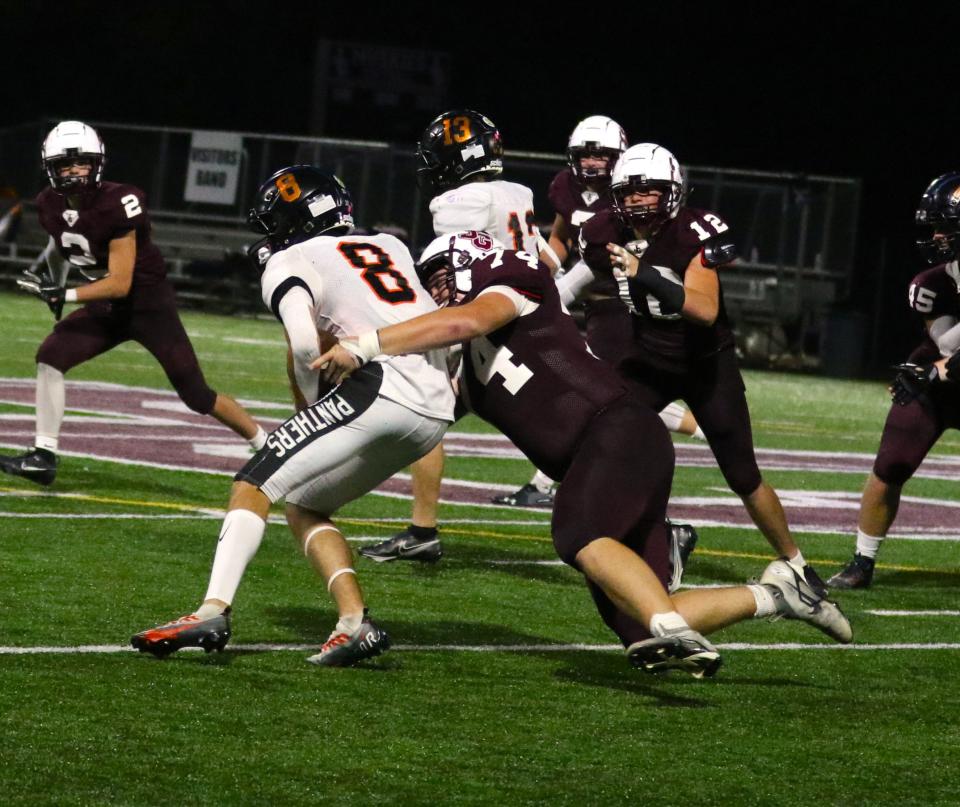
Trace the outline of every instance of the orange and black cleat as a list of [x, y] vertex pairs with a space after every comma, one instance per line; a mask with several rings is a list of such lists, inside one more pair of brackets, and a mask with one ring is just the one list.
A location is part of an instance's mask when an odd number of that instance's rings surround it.
[[161, 659], [184, 647], [201, 647], [208, 653], [214, 650], [222, 651], [231, 637], [230, 618], [230, 610], [228, 606], [222, 613], [208, 619], [201, 619], [195, 614], [190, 614], [175, 620], [138, 633], [131, 638], [131, 645], [141, 652], [148, 652]]

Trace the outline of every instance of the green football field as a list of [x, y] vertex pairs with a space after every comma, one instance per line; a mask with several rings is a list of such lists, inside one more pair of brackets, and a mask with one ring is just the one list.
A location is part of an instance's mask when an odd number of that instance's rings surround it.
[[[163, 662], [127, 650], [130, 634], [194, 609], [203, 595], [230, 476], [65, 455], [54, 486], [42, 490], [18, 478], [0, 476], [0, 763], [3, 804], [627, 804], [957, 804], [960, 787], [960, 684], [960, 554], [960, 434], [949, 432], [930, 457], [942, 471], [910, 481], [904, 513], [884, 545], [873, 588], [838, 596], [855, 629], [854, 645], [841, 648], [804, 624], [757, 620], [715, 634], [726, 663], [714, 680], [698, 681], [679, 673], [655, 678], [632, 669], [597, 615], [577, 573], [554, 562], [547, 513], [449, 501], [440, 510], [446, 557], [436, 566], [355, 564], [371, 610], [395, 640], [394, 650], [355, 669], [321, 669], [305, 663], [336, 622], [330, 602], [281, 522], [272, 523], [237, 595], [232, 643], [224, 653], [183, 652]], [[782, 496], [804, 552], [826, 578], [851, 556], [860, 490], [889, 405], [883, 384], [750, 372], [746, 376], [761, 467]], [[688, 585], [737, 584], [760, 574], [771, 553], [756, 530], [744, 526], [718, 471], [701, 447], [676, 437], [679, 459], [673, 492], [677, 510], [699, 525], [700, 542], [685, 575]], [[283, 336], [274, 320], [184, 315], [211, 385], [240, 399], [259, 401], [254, 413], [278, 419], [286, 410]], [[0, 298], [6, 348], [0, 356], [0, 378], [31, 379], [35, 348], [51, 326], [45, 307], [32, 300], [4, 293]], [[167, 389], [161, 370], [139, 346], [124, 346], [72, 372], [67, 379]], [[373, 494], [343, 509], [339, 521], [351, 540], [378, 540], [398, 530], [410, 515], [408, 498]], [[520, 458], [451, 454], [447, 466], [450, 480], [504, 486], [526, 482], [531, 467]], [[6, 395], [0, 397], [0, 451], [24, 445], [9, 435], [32, 417], [32, 406]], [[470, 418], [452, 429], [458, 435], [495, 432]], [[723, 519], [707, 514], [710, 502], [725, 507]], [[833, 459], [860, 463], [853, 472]]]

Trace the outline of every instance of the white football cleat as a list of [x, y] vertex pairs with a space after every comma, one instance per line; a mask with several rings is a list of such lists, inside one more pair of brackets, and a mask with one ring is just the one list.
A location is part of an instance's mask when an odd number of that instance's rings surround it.
[[776, 560], [768, 565], [760, 579], [759, 583], [768, 587], [776, 599], [778, 615], [788, 619], [795, 619], [807, 622], [820, 630], [838, 642], [846, 644], [852, 642], [853, 634], [849, 621], [842, 612], [838, 604], [819, 595], [789, 563], [783, 560]]

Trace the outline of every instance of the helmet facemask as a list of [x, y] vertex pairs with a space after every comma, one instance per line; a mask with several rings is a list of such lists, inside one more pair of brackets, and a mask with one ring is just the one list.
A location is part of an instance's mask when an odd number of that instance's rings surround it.
[[[102, 140], [94, 129], [78, 121], [63, 121], [49, 132], [41, 149], [41, 162], [52, 188], [59, 193], [67, 195], [77, 195], [87, 193], [100, 187], [105, 163], [105, 149]], [[89, 163], [89, 172], [84, 175], [61, 175], [62, 170], [78, 163]]]
[[[589, 143], [582, 146], [572, 147], [567, 151], [569, 165], [574, 174], [582, 183], [600, 186], [609, 186], [613, 167], [620, 155], [619, 151], [603, 147], [596, 144]], [[581, 162], [584, 158], [603, 158], [607, 161], [603, 167], [594, 167], [584, 168]]]
[[[668, 180], [650, 180], [643, 175], [630, 177], [627, 181], [612, 186], [613, 208], [617, 215], [626, 226], [637, 228], [658, 228], [669, 219], [674, 217], [682, 202], [683, 196], [683, 189], [680, 183]], [[628, 198], [634, 194], [649, 195], [657, 191], [660, 195], [655, 202], [639, 205], [628, 203]]]

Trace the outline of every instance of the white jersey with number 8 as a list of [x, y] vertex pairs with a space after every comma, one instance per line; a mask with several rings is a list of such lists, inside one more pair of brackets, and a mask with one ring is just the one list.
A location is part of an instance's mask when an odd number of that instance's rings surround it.
[[[268, 260], [261, 279], [263, 302], [276, 313], [282, 296], [295, 287], [306, 288], [313, 300], [314, 319], [318, 329], [328, 331], [337, 337], [354, 336], [400, 322], [436, 310], [436, 305], [419, 281], [409, 252], [402, 242], [388, 234], [361, 235], [351, 234], [339, 236], [319, 236], [276, 253]], [[445, 362], [446, 349], [393, 357], [380, 356], [373, 360], [383, 364], [384, 374], [381, 395], [423, 415], [453, 421], [454, 398]]]

